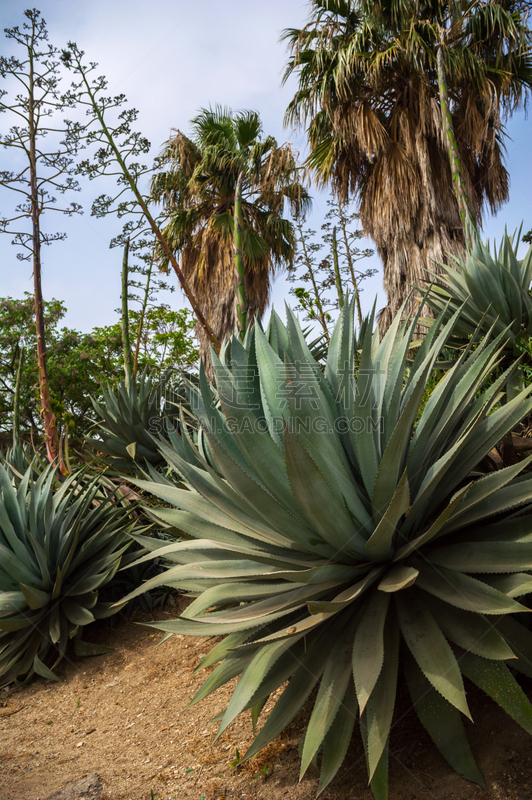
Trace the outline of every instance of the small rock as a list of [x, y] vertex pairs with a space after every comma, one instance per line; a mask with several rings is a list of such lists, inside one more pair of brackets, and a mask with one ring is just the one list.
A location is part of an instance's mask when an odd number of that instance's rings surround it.
[[62, 789], [48, 796], [45, 800], [101, 800], [104, 792], [103, 787], [97, 774], [93, 773], [74, 783], [69, 784]]

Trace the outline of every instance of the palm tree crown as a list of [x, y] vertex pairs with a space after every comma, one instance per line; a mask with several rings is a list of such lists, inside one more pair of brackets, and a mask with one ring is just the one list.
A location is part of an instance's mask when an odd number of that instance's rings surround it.
[[342, 199], [358, 195], [363, 229], [374, 239], [383, 262], [388, 305], [382, 320], [385, 328], [412, 285], [426, 279], [434, 261], [443, 261], [446, 253], [457, 253], [464, 244], [462, 225], [452, 185], [448, 154], [443, 136], [436, 63], [437, 49], [442, 50], [454, 125], [469, 204], [478, 223], [485, 202], [495, 211], [508, 196], [508, 175], [503, 163], [503, 120], [525, 102], [532, 83], [531, 32], [526, 23], [526, 4], [520, 0], [481, 0], [453, 2], [427, 0], [312, 0], [310, 20], [305, 28], [284, 31], [291, 53], [285, 76], [298, 74], [299, 87], [287, 111], [286, 122], [307, 127], [311, 151], [309, 162], [322, 182], [331, 181]]
[[[214, 109], [203, 109], [191, 122], [193, 137], [189, 138], [178, 130], [169, 140], [162, 153], [162, 162], [170, 168], [156, 175], [152, 185], [152, 193], [155, 200], [163, 203], [167, 219], [165, 234], [173, 250], [180, 254], [182, 269], [219, 341], [233, 332], [235, 321], [235, 281], [233, 253], [235, 190], [240, 174], [242, 182], [242, 245], [249, 316], [263, 313], [268, 301], [271, 277], [275, 270], [291, 263], [294, 257], [296, 240], [292, 222], [284, 216], [285, 200], [289, 203], [292, 213], [296, 215], [309, 209], [310, 198], [302, 183], [294, 152], [289, 144], [279, 146], [273, 136], [262, 137], [262, 126], [259, 115], [251, 110], [233, 113], [231, 109], [218, 107]], [[204, 357], [208, 349], [207, 341], [201, 341], [200, 351]]]

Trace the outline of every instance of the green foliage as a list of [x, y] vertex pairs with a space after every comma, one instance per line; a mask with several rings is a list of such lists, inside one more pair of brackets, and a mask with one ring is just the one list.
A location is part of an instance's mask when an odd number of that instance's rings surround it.
[[[192, 313], [187, 309], [172, 310], [168, 305], [161, 304], [147, 307], [144, 314], [139, 350], [138, 363], [141, 368], [148, 368], [158, 371], [163, 371], [170, 368], [187, 370], [196, 366], [199, 356], [193, 337], [195, 322]], [[136, 310], [130, 310], [129, 315], [132, 334], [139, 328], [141, 312]]]
[[[87, 417], [91, 408], [89, 395], [103, 381], [117, 380], [122, 371], [120, 325], [93, 329], [89, 335], [58, 325], [66, 310], [64, 303], [54, 299], [44, 303], [44, 315], [47, 344], [47, 360], [50, 377], [50, 389], [53, 408], [61, 428], [68, 426], [70, 433], [81, 439], [90, 421]], [[22, 437], [30, 435], [38, 442], [42, 429], [39, 409], [38, 376], [32, 296], [27, 292], [21, 300], [9, 297], [0, 299], [0, 411], [2, 430], [9, 431], [12, 424], [13, 399], [19, 350], [22, 346], [25, 350], [20, 397], [20, 424]]]
[[[98, 402], [103, 402], [105, 385], [116, 386], [123, 376], [122, 344], [120, 323], [94, 328], [89, 334], [58, 326], [67, 309], [61, 301], [53, 300], [44, 303], [44, 313], [52, 405], [60, 427], [66, 428], [76, 444], [80, 444], [95, 422], [91, 396]], [[22, 438], [31, 436], [36, 444], [40, 441], [42, 429], [39, 408], [37, 364], [33, 315], [33, 298], [27, 292], [21, 301], [10, 297], [0, 299], [0, 403], [1, 433], [10, 434], [12, 424], [13, 400], [20, 347], [25, 349], [20, 398], [20, 425]], [[193, 342], [191, 314], [186, 310], [173, 311], [163, 304], [146, 308], [138, 360], [141, 369], [164, 370], [170, 365], [187, 369], [197, 361], [197, 352]], [[130, 315], [133, 325], [138, 326], [140, 311], [131, 311]]]
[[516, 600], [532, 588], [532, 532], [530, 459], [475, 480], [479, 462], [532, 408], [531, 389], [494, 411], [505, 376], [485, 390], [485, 383], [499, 358], [505, 338], [485, 339], [462, 355], [434, 388], [420, 415], [427, 382], [458, 318], [436, 321], [407, 366], [417, 319], [401, 327], [399, 314], [381, 342], [369, 323], [364, 334], [357, 377], [353, 377], [353, 308], [344, 308], [332, 335], [324, 375], [310, 354], [294, 315], [289, 313], [286, 328], [277, 321], [273, 347], [257, 325], [242, 345], [233, 338], [229, 366], [213, 358], [217, 400], [203, 375], [192, 402], [205, 433], [201, 454], [187, 438], [172, 437], [172, 446], [161, 446], [166, 459], [190, 491], [163, 481], [136, 481], [137, 485], [175, 507], [151, 510], [153, 516], [182, 530], [195, 540], [152, 549], [174, 563], [163, 576], [150, 580], [131, 597], [162, 583], [197, 595], [179, 619], [154, 625], [170, 633], [224, 637], [202, 661], [201, 669], [220, 662], [193, 699], [195, 703], [236, 676], [240, 677], [220, 722], [219, 736], [243, 710], [251, 710], [255, 722], [272, 691], [283, 690], [244, 758], [250, 758], [289, 725], [316, 687], [317, 693], [302, 744], [302, 775], [321, 752], [320, 792], [330, 783], [343, 761], [357, 719], [365, 743], [371, 787], [379, 800], [387, 796], [387, 751], [399, 673], [404, 675], [419, 718], [450, 765], [469, 780], [483, 783], [462, 727], [461, 714], [470, 717], [463, 674], [479, 686], [531, 733], [532, 708], [505, 663], [518, 650], [520, 657], [507, 663], [530, 675], [531, 633], [512, 616], [528, 610]]
[[65, 655], [69, 641], [76, 636], [76, 653], [89, 655], [92, 647], [81, 642], [81, 629], [96, 619], [114, 614], [116, 610], [99, 601], [98, 589], [111, 581], [131, 540], [127, 534], [135, 529], [131, 505], [124, 501], [101, 480], [82, 473], [73, 474], [61, 484], [56, 485], [55, 469], [48, 467], [36, 480], [30, 467], [21, 482], [12, 482], [6, 469], [0, 465], [0, 683], [4, 685], [16, 680], [28, 680], [35, 674], [57, 680], [54, 670]]

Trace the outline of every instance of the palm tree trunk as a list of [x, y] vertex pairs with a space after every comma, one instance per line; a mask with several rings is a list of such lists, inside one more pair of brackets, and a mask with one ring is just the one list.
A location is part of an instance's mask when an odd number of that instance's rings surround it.
[[242, 233], [243, 222], [242, 211], [242, 185], [243, 173], [239, 172], [236, 184], [235, 192], [234, 213], [234, 250], [235, 258], [234, 262], [235, 270], [236, 319], [240, 339], [243, 340], [246, 331], [247, 323], [247, 301], [245, 279], [245, 271], [243, 258]]
[[340, 310], [343, 307], [344, 301], [344, 297], [339, 266], [336, 227], [335, 225], [333, 229], [332, 244], [333, 260], [335, 280], [337, 291]]
[[122, 269], [122, 289], [121, 302], [122, 306], [121, 321], [124, 367], [126, 383], [129, 386], [131, 382], [133, 373], [133, 367], [130, 343], [129, 328], [128, 290], [129, 289], [128, 278], [128, 258], [130, 241], [128, 236], [125, 242]]
[[457, 147], [448, 96], [448, 92], [441, 44], [437, 51], [437, 68], [439, 91], [444, 135], [448, 148], [453, 184], [463, 225], [466, 241], [470, 243], [477, 230], [476, 225], [468, 202], [460, 159]]
[[46, 350], [41, 275], [41, 251], [40, 216], [37, 177], [36, 130], [34, 96], [33, 52], [30, 51], [29, 83], [28, 100], [30, 180], [33, 255], [34, 303], [36, 328], [39, 387], [42, 415], [43, 419], [45, 443], [49, 460], [53, 462], [59, 455], [59, 442], [55, 416], [52, 409], [46, 358]]

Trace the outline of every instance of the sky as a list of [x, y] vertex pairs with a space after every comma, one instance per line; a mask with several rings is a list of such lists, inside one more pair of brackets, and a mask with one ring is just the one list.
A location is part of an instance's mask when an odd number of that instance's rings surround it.
[[[98, 74], [106, 75], [110, 94], [125, 93], [129, 105], [140, 110], [136, 126], [151, 142], [154, 156], [175, 127], [188, 134], [188, 123], [201, 107], [219, 105], [259, 111], [265, 133], [274, 135], [280, 143], [289, 141], [305, 155], [305, 135], [283, 128], [283, 115], [295, 89], [295, 79], [280, 85], [286, 61], [286, 45], [278, 40], [283, 29], [303, 26], [307, 16], [307, 3], [302, 0], [151, 0], [93, 0], [74, 3], [70, 0], [43, 0], [37, 6], [47, 23], [50, 42], [60, 48], [70, 39], [85, 51], [87, 60], [99, 62]], [[55, 297], [65, 302], [68, 309], [64, 324], [82, 331], [115, 322], [120, 295], [121, 252], [109, 248], [110, 239], [121, 232], [122, 222], [116, 218], [101, 220], [90, 216], [91, 201], [102, 192], [112, 193], [114, 186], [111, 178], [93, 182], [83, 181], [81, 195], [71, 197], [84, 205], [84, 215], [73, 218], [54, 217], [51, 223], [67, 233], [67, 239], [43, 249], [43, 293], [46, 300]], [[510, 200], [496, 217], [485, 216], [484, 236], [499, 239], [507, 226], [511, 232], [524, 220], [526, 231], [532, 226], [532, 125], [521, 111], [507, 125], [507, 166], [511, 177]], [[18, 260], [9, 236], [0, 233], [0, 296], [22, 297], [24, 291], [32, 291], [31, 264]], [[379, 270], [376, 276], [364, 283], [363, 308], [368, 311], [377, 292], [380, 306], [384, 304], [381, 263], [376, 255], [361, 264]], [[22, 26], [25, 4], [17, 0], [1, 0], [1, 27]], [[326, 208], [326, 196], [311, 189], [315, 203], [307, 224], [319, 231]], [[274, 282], [271, 302], [281, 311], [291, 286], [281, 274]], [[0, 216], [9, 217], [14, 201], [9, 191], [0, 188]], [[174, 307], [186, 305], [179, 291], [162, 298]], [[0, 37], [0, 55], [14, 54], [13, 44]], [[5, 132], [8, 122], [5, 115], [0, 115], [0, 131]], [[0, 156], [4, 165], [10, 154], [1, 149]]]

